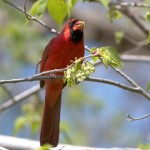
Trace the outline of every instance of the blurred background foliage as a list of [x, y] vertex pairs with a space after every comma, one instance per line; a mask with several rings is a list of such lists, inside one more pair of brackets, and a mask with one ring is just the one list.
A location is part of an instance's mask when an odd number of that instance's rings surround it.
[[[129, 123], [126, 120], [126, 114], [129, 113], [136, 115], [146, 114], [150, 109], [150, 105], [144, 98], [133, 93], [127, 92], [112, 86], [108, 86], [97, 83], [90, 83], [84, 82], [71, 88], [65, 88], [63, 92], [62, 109], [60, 130], [61, 128], [60, 143], [66, 143], [79, 145], [107, 147], [118, 146], [126, 147], [127, 146], [136, 147], [141, 143], [141, 147], [145, 147], [142, 143], [149, 143], [150, 137], [149, 118], [142, 121]], [[125, 34], [130, 35], [136, 41], [142, 40], [147, 38], [143, 34], [128, 18], [122, 15], [122, 13], [114, 9], [108, 9], [109, 0], [99, 0], [100, 4], [90, 0], [82, 0], [84, 1], [70, 0], [66, 1], [60, 0], [47, 0], [29, 1], [27, 0], [27, 9], [31, 14], [36, 16], [43, 20], [49, 26], [59, 30], [63, 27], [63, 23], [71, 16], [73, 18], [80, 18], [86, 22], [85, 33], [85, 42], [89, 47], [106, 46], [112, 45], [118, 48], [120, 53], [124, 53], [127, 49], [131, 49], [134, 45], [123, 37]], [[2, 2], [0, 2], [0, 71], [1, 69], [0, 79], [7, 79], [31, 76], [35, 73], [35, 68], [36, 64], [40, 58], [43, 50], [45, 46], [54, 35], [50, 34], [45, 28], [34, 22], [27, 21], [24, 14]], [[17, 104], [8, 110], [0, 113], [0, 134], [12, 135], [29, 138], [39, 139], [39, 133], [43, 107], [44, 97], [44, 90], [41, 91], [24, 100], [23, 102]], [[141, 86], [146, 87], [146, 83], [150, 80], [149, 77], [150, 73], [144, 74], [142, 70], [148, 70], [150, 64], [146, 63], [134, 63], [126, 62], [123, 68], [125, 72], [135, 79]], [[104, 66], [101, 65], [96, 67], [97, 72], [93, 74], [98, 77], [107, 78], [126, 83], [109, 68], [108, 68], [107, 72]], [[11, 93], [14, 96], [36, 84], [39, 82], [29, 83], [7, 84], [5, 86]], [[0, 104], [11, 97], [1, 85], [0, 90]], [[149, 50], [146, 46], [141, 47], [142, 51], [136, 51], [137, 54], [143, 54], [150, 55]], [[10, 2], [12, 2], [18, 6], [23, 7], [24, 1], [15, 0]], [[148, 14], [146, 8], [142, 14]], [[139, 68], [141, 65], [141, 71]]]

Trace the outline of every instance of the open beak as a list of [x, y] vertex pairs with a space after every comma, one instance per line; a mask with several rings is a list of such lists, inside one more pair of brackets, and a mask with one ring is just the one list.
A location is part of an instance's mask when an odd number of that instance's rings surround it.
[[74, 26], [73, 28], [74, 32], [75, 30], [79, 30], [83, 31], [85, 24], [83, 21], [77, 21]]

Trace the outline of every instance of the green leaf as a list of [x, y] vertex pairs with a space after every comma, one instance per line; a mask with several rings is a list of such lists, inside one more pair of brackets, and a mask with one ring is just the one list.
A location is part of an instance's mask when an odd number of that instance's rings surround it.
[[74, 63], [76, 63], [71, 67], [66, 70], [68, 71], [64, 71], [64, 82], [67, 82], [67, 85], [71, 87], [73, 85], [74, 85], [79, 82], [82, 81], [89, 76], [95, 71], [95, 69], [92, 63], [88, 62], [89, 61], [85, 62], [82, 63], [82, 60], [80, 59], [77, 60], [76, 59]]
[[150, 82], [148, 82], [147, 85], [146, 91], [149, 91], [150, 89]]
[[116, 49], [110, 46], [105, 46], [107, 47], [102, 47], [101, 46], [100, 51], [102, 58], [102, 60], [106, 68], [109, 66], [107, 65], [109, 65], [116, 68], [120, 68], [122, 66], [121, 63], [119, 55]]
[[77, 2], [77, 0], [68, 0], [67, 4], [68, 8], [68, 15], [70, 16], [73, 8], [74, 6]]
[[150, 21], [150, 11], [147, 11], [145, 17], [146, 20], [149, 21]]
[[116, 32], [115, 33], [115, 41], [117, 44], [121, 44], [122, 41], [124, 37], [124, 32], [120, 31]]
[[122, 16], [121, 12], [117, 10], [114, 8], [110, 8], [109, 10], [108, 8], [107, 14], [107, 18], [111, 21], [109, 22], [113, 22], [114, 19], [118, 20], [118, 19], [122, 18]]
[[108, 7], [108, 3], [109, 5], [110, 0], [99, 0], [101, 4], [105, 6], [107, 9]]
[[35, 2], [32, 6], [29, 12], [31, 15], [35, 16], [42, 17], [45, 11], [48, 0], [39, 0]]
[[48, 144], [45, 144], [43, 145], [39, 148], [36, 150], [50, 150], [50, 149], [52, 146]]
[[67, 3], [63, 0], [48, 0], [47, 8], [48, 8], [49, 13], [54, 20], [60, 25], [62, 24], [67, 15]]
[[147, 46], [150, 42], [150, 33], [149, 33], [146, 43]]

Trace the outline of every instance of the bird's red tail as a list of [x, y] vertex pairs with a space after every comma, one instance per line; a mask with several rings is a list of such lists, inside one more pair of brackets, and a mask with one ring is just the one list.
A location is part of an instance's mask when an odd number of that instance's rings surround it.
[[49, 144], [53, 146], [57, 146], [58, 145], [59, 137], [59, 129], [60, 115], [61, 99], [61, 93], [60, 93], [54, 105], [52, 106], [50, 106], [50, 100], [51, 96], [46, 96], [49, 94], [46, 94], [44, 109], [43, 115], [41, 128], [40, 141], [40, 145]]

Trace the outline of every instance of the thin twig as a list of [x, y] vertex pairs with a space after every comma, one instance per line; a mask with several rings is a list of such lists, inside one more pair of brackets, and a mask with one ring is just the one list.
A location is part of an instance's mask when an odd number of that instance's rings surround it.
[[111, 66], [110, 67], [123, 77], [132, 85], [135, 87], [138, 87], [137, 83], [132, 79], [124, 73], [124, 72], [117, 68], [115, 68]]
[[17, 6], [10, 2], [6, 0], [3, 0], [3, 2], [7, 3], [9, 5], [18, 10], [26, 15], [26, 18], [28, 15], [28, 19], [31, 20], [32, 20], [38, 23], [44, 27], [51, 33], [55, 34], [55, 35], [59, 34], [55, 29], [51, 28], [45, 24], [42, 20], [40, 20], [37, 18], [33, 16], [26, 12], [27, 11], [22, 8]]
[[[57, 79], [61, 79], [64, 77], [60, 75], [56, 75], [58, 76], [52, 74], [48, 76], [39, 76], [39, 74], [36, 75], [32, 76], [33, 77], [22, 78], [16, 79], [4, 80], [0, 80], [0, 84], [16, 83], [23, 82], [29, 82], [41, 80], [54, 79], [52, 80], [56, 79], [59, 80]], [[52, 72], [50, 71], [44, 72], [43, 73], [43, 74], [47, 73], [47, 72]], [[56, 70], [58, 72], [59, 72], [57, 68]], [[52, 70], [53, 73], [55, 71], [53, 70]], [[59, 71], [62, 72], [62, 70]]]
[[130, 118], [126, 120], [129, 121], [135, 121], [144, 119], [150, 117], [150, 114], [145, 115], [141, 117], [135, 118], [134, 119], [131, 115], [127, 114], [127, 117]]
[[118, 82], [113, 81], [111, 80], [99, 78], [91, 77], [89, 77], [84, 80], [87, 81], [98, 82], [107, 84], [115, 86], [123, 89], [126, 90], [138, 93], [140, 91], [137, 87], [133, 87], [127, 86]]
[[127, 80], [130, 84], [139, 89], [139, 92], [150, 101], [150, 94], [148, 93], [140, 86], [132, 79], [123, 72], [120, 70], [116, 68], [112, 67], [110, 68], [112, 68], [119, 74]]
[[144, 35], [148, 35], [149, 33], [149, 31], [146, 27], [141, 21], [138, 17], [138, 15], [137, 13], [135, 17], [135, 14], [132, 13], [134, 12], [130, 11], [132, 10], [127, 7], [123, 7], [122, 5], [114, 5], [113, 1], [112, 3], [111, 1], [109, 4], [109, 7], [115, 7], [115, 9], [119, 10], [121, 12], [129, 18], [131, 19], [131, 21], [135, 23], [137, 27], [138, 26], [143, 32], [144, 33], [146, 34]]
[[38, 68], [41, 62], [41, 58], [36, 65], [35, 72], [37, 75], [38, 73]]

